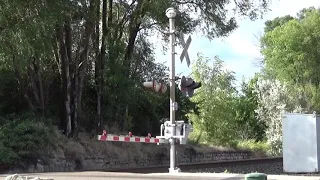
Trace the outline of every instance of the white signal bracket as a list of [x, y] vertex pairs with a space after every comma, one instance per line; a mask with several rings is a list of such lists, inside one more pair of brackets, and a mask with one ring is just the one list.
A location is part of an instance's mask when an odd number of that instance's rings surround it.
[[[181, 145], [182, 144], [186, 144], [189, 134], [189, 133], [193, 131], [193, 128], [191, 124], [187, 124], [183, 121], [176, 121], [176, 124], [171, 124], [171, 122], [169, 121], [167, 121], [163, 124], [161, 124], [160, 131], [160, 136], [155, 137], [161, 139], [172, 139], [170, 138], [178, 139]], [[175, 127], [175, 134], [172, 133], [174, 129]]]

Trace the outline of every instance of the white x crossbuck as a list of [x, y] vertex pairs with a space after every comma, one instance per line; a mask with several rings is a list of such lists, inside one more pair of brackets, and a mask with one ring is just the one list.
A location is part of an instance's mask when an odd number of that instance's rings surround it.
[[185, 43], [184, 38], [184, 37], [182, 33], [179, 36], [179, 40], [183, 48], [183, 50], [180, 56], [181, 63], [185, 57], [186, 61], [186, 62], [189, 68], [190, 63], [190, 59], [188, 53], [188, 49], [190, 45], [192, 38], [191, 40], [191, 36], [190, 35]]

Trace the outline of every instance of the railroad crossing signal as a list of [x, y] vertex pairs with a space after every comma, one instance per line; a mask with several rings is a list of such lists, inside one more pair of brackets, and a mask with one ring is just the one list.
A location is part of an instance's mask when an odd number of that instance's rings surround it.
[[183, 50], [180, 56], [181, 63], [185, 57], [188, 67], [190, 66], [190, 59], [188, 53], [188, 49], [192, 40], [190, 35], [185, 43], [184, 38], [184, 37], [182, 33], [180, 33], [179, 38], [179, 40], [183, 48]]
[[180, 87], [179, 87], [183, 95], [187, 97], [192, 97], [194, 93], [194, 90], [201, 87], [201, 82], [196, 82], [191, 78], [187, 78], [184, 76], [182, 76], [181, 79], [180, 83]]
[[159, 92], [164, 93], [167, 91], [167, 85], [164, 83], [159, 83], [156, 81], [150, 81], [148, 82], [144, 82], [143, 85], [144, 87], [149, 88], [156, 92], [157, 92], [161, 91]]

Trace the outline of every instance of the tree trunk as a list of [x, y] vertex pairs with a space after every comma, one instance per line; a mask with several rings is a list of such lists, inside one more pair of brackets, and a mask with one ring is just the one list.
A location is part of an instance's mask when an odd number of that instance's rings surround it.
[[37, 108], [37, 110], [40, 104], [39, 92], [36, 81], [34, 75], [33, 71], [31, 67], [31, 66], [30, 64], [27, 68], [27, 72], [29, 79], [31, 83], [31, 87], [33, 96], [37, 106], [38, 106]]
[[103, 0], [102, 20], [102, 42], [101, 47], [100, 58], [98, 74], [99, 75], [98, 80], [98, 84], [97, 98], [98, 102], [97, 105], [98, 127], [98, 131], [101, 132], [103, 128], [104, 124], [103, 119], [103, 113], [102, 115], [103, 109], [103, 99], [104, 75], [104, 66], [106, 58], [106, 47], [107, 27], [107, 9], [108, 3], [107, 5], [107, 0]]
[[[105, 78], [104, 73], [105, 69], [106, 57], [107, 43], [106, 43], [109, 36], [109, 29], [111, 25], [112, 21], [112, 6], [113, 2], [112, 0], [106, 1], [108, 0], [103, 0], [102, 9], [102, 41], [101, 48], [99, 56], [97, 56], [96, 71], [96, 80], [97, 100], [97, 130], [99, 134], [102, 130], [104, 125], [103, 114], [105, 105], [104, 104], [104, 99], [105, 99], [103, 94], [104, 90], [104, 82]], [[107, 11], [108, 13], [108, 20], [107, 17]], [[97, 40], [99, 40], [99, 37], [97, 37]], [[109, 12], [108, 10], [107, 8], [109, 8]]]
[[145, 0], [147, 1], [138, 1], [136, 8], [132, 14], [130, 21], [129, 28], [129, 38], [127, 46], [125, 51], [124, 64], [123, 62], [124, 67], [124, 71], [125, 77], [129, 78], [130, 72], [130, 68], [132, 55], [134, 50], [134, 44], [137, 37], [138, 33], [140, 30], [140, 28], [141, 22], [146, 13], [146, 9], [150, 2], [150, 0]]
[[18, 84], [18, 89], [19, 87], [20, 92], [22, 92], [23, 96], [26, 100], [30, 109], [31, 109], [31, 111], [35, 112], [36, 110], [32, 101], [28, 95], [26, 90], [22, 82], [23, 82], [21, 75], [21, 73], [18, 66], [18, 62], [17, 62], [15, 57], [15, 53], [12, 49], [12, 61], [15, 74], [16, 77], [15, 78]]
[[[88, 18], [86, 21], [85, 25], [85, 29], [84, 33], [82, 37], [83, 37], [80, 44], [80, 57], [78, 62], [77, 63], [77, 68], [78, 68], [76, 76], [77, 76], [77, 79], [75, 83], [77, 86], [77, 99], [76, 103], [77, 111], [76, 110], [77, 115], [82, 113], [79, 110], [81, 105], [82, 99], [82, 95], [84, 82], [84, 78], [86, 73], [88, 63], [89, 49], [89, 44], [91, 35], [94, 30], [96, 19], [96, 12], [97, 4], [100, 2], [97, 0], [92, 0], [90, 4]], [[73, 127], [74, 135], [75, 139], [78, 135], [78, 115], [77, 117], [76, 115], [77, 119], [72, 120], [75, 122], [73, 122], [74, 126]]]
[[[134, 11], [131, 16], [129, 26], [129, 36], [128, 43], [126, 47], [125, 52], [122, 71], [124, 75], [124, 77], [128, 79], [130, 78], [130, 74], [131, 64], [132, 64], [131, 60], [134, 50], [135, 41], [140, 30], [141, 22], [146, 13], [146, 9], [150, 2], [148, 0], [144, 1], [138, 1], [138, 3]], [[125, 112], [126, 108], [120, 108], [117, 110], [117, 114], [125, 114]], [[124, 127], [124, 118], [121, 118], [121, 122], [119, 123], [122, 130]], [[127, 86], [123, 87], [126, 92], [128, 90], [126, 90]], [[123, 105], [126, 106], [127, 104]]]
[[[96, 129], [96, 133], [101, 133], [101, 101], [100, 82], [101, 62], [101, 58], [102, 54], [98, 51], [100, 51], [99, 47], [100, 37], [100, 29], [99, 25], [100, 15], [100, 2], [97, 6], [97, 14], [96, 29], [95, 33], [96, 37], [95, 42], [95, 51], [96, 49], [95, 56], [95, 81], [97, 97], [97, 104], [96, 109], [97, 107], [96, 124], [97, 124]], [[105, 15], [106, 4], [105, 0], [103, 0], [103, 15]], [[104, 42], [102, 42], [102, 45], [101, 48], [104, 44]], [[106, 18], [101, 18], [104, 19]]]
[[78, 58], [73, 58], [72, 53], [72, 31], [70, 23], [69, 22], [65, 24], [66, 40], [66, 46], [67, 54], [69, 61], [70, 78], [71, 84], [71, 92], [70, 97], [71, 102], [70, 106], [71, 112], [71, 136], [75, 138], [77, 138], [78, 130], [77, 122], [78, 116], [78, 79], [79, 81], [78, 72], [78, 64], [79, 66]]
[[39, 69], [38, 68], [37, 75], [39, 86], [39, 91], [40, 95], [39, 93], [40, 99], [40, 107], [42, 115], [43, 117], [45, 114], [45, 101], [44, 90], [42, 78], [40, 70], [40, 66], [39, 59], [37, 61]]
[[39, 93], [38, 95], [40, 110], [42, 116], [46, 115], [45, 114], [45, 103], [44, 90], [42, 78], [41, 71], [40, 72], [41, 67], [40, 60], [36, 57], [34, 57], [33, 65], [33, 69], [34, 69], [38, 84]]
[[131, 59], [134, 49], [134, 44], [137, 36], [140, 29], [140, 27], [141, 23], [138, 23], [131, 29], [129, 39], [128, 44], [126, 48], [124, 61], [125, 75], [125, 76], [129, 78], [130, 73]]
[[64, 97], [65, 116], [66, 126], [65, 133], [67, 137], [71, 137], [70, 136], [72, 132], [71, 117], [71, 111], [70, 107], [71, 103], [71, 83], [69, 67], [70, 61], [68, 57], [66, 44], [70, 44], [72, 42], [68, 42], [69, 38], [65, 37], [64, 32], [60, 26], [58, 29], [58, 35], [60, 54], [61, 67], [62, 79], [62, 85]]

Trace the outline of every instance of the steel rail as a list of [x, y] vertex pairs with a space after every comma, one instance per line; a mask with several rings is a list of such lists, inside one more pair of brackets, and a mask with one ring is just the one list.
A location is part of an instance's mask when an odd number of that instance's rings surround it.
[[[234, 166], [249, 165], [265, 164], [272, 163], [278, 163], [283, 162], [283, 158], [281, 157], [268, 157], [266, 158], [254, 158], [250, 159], [232, 160], [218, 161], [199, 163], [186, 163], [178, 164], [178, 166], [182, 171], [182, 172], [190, 170], [201, 169], [209, 168], [226, 167]], [[111, 172], [121, 172], [142, 173], [163, 173], [168, 172], [169, 165], [163, 165], [161, 166], [151, 166], [147, 167], [131, 168], [111, 169], [106, 170], [104, 171]]]

